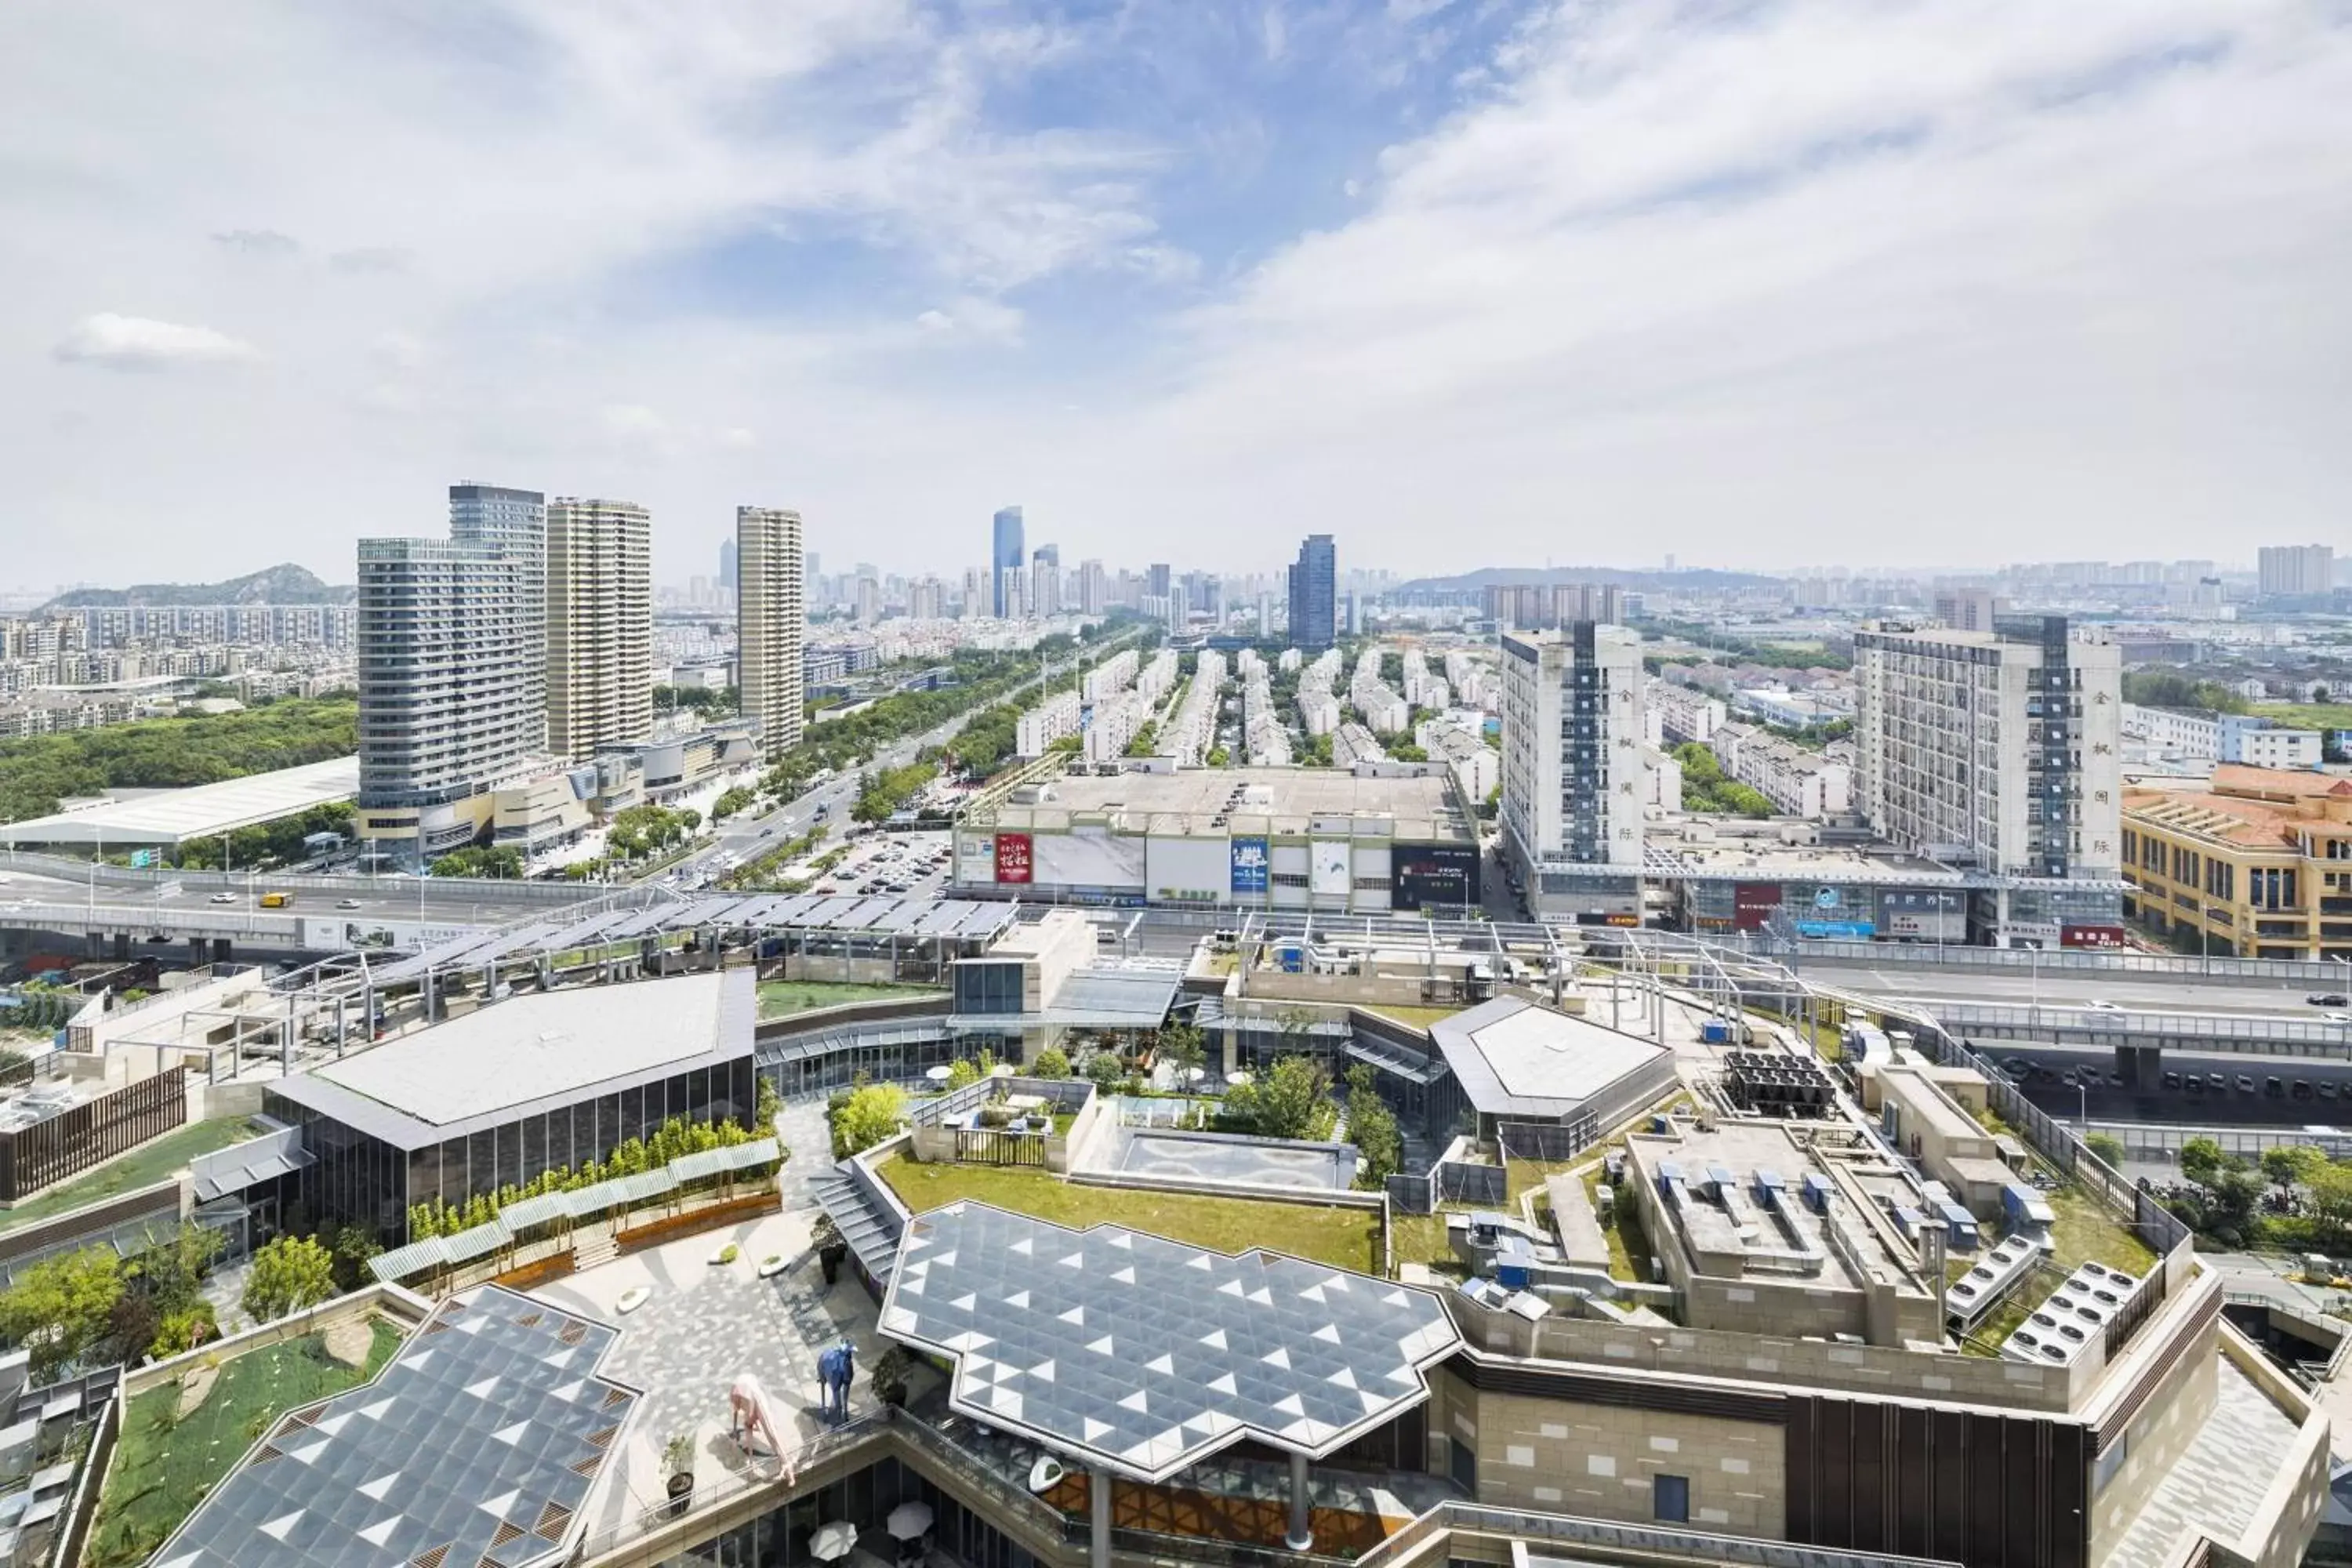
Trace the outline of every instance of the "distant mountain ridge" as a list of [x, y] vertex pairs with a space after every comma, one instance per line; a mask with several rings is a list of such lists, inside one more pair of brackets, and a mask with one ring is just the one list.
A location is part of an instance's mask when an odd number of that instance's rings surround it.
[[1391, 592], [1475, 590], [1490, 586], [1514, 586], [1567, 583], [1612, 584], [1634, 590], [1762, 587], [1779, 580], [1764, 574], [1707, 568], [1665, 570], [1569, 565], [1544, 568], [1524, 567], [1485, 567], [1453, 575], [1420, 578], [1396, 585]]
[[350, 604], [356, 600], [355, 585], [331, 585], [305, 568], [289, 562], [216, 584], [148, 584], [121, 589], [85, 588], [69, 591], [50, 601], [44, 610], [113, 606], [180, 606], [184, 605]]

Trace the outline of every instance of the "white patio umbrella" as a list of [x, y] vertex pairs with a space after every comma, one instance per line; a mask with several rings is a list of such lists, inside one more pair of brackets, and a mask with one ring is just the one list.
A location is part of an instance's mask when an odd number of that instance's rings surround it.
[[810, 1546], [811, 1554], [821, 1561], [834, 1561], [846, 1556], [856, 1547], [857, 1532], [855, 1526], [845, 1521], [835, 1521], [821, 1526], [814, 1532]]
[[900, 1541], [919, 1540], [931, 1530], [934, 1522], [933, 1510], [929, 1505], [919, 1500], [910, 1500], [898, 1505], [890, 1513], [887, 1521], [887, 1531], [893, 1539]]
[[951, 1069], [945, 1066], [936, 1066], [926, 1070], [925, 1078], [934, 1083], [945, 1083], [952, 1077]]

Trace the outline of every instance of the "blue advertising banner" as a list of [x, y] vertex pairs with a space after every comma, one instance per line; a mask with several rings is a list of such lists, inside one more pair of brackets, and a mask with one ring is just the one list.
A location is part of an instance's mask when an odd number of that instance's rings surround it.
[[1261, 837], [1235, 837], [1230, 842], [1230, 891], [1234, 894], [1263, 894], [1267, 890], [1270, 857], [1268, 840]]

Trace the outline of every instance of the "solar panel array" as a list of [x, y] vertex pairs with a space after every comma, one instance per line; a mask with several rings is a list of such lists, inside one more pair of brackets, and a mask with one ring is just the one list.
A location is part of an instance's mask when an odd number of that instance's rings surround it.
[[203, 1502], [155, 1559], [155, 1568], [348, 1568], [428, 1563], [467, 1568], [524, 1568], [562, 1560], [599, 1474], [615, 1452], [638, 1392], [594, 1374], [617, 1331], [492, 1285], [444, 1303], [371, 1384], [282, 1415], [259, 1446]]
[[1428, 1292], [1265, 1251], [1232, 1256], [1107, 1224], [1083, 1232], [967, 1201], [909, 1222], [879, 1323], [883, 1333], [955, 1360], [950, 1405], [988, 1426], [1022, 1430], [1066, 1455], [1146, 1480], [1161, 1479], [1248, 1436], [1310, 1456], [1325, 1454], [1426, 1398], [1425, 1368], [1460, 1346], [1459, 1335], [1438, 1299]]

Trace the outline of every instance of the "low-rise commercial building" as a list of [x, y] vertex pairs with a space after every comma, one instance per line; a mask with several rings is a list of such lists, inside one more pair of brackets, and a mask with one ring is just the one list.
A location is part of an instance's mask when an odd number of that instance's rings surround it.
[[1015, 789], [1001, 800], [983, 796], [956, 824], [954, 886], [962, 891], [1042, 900], [1120, 904], [1167, 903], [1248, 908], [1371, 911], [1476, 903], [1479, 852], [1473, 819], [1446, 772], [1433, 768], [1411, 776], [1363, 777], [1338, 769], [1244, 769], [1072, 775]]
[[2326, 773], [2221, 764], [2206, 788], [2134, 787], [2126, 792], [2123, 825], [2126, 913], [2201, 952], [2263, 958], [2352, 960], [2352, 780]]

